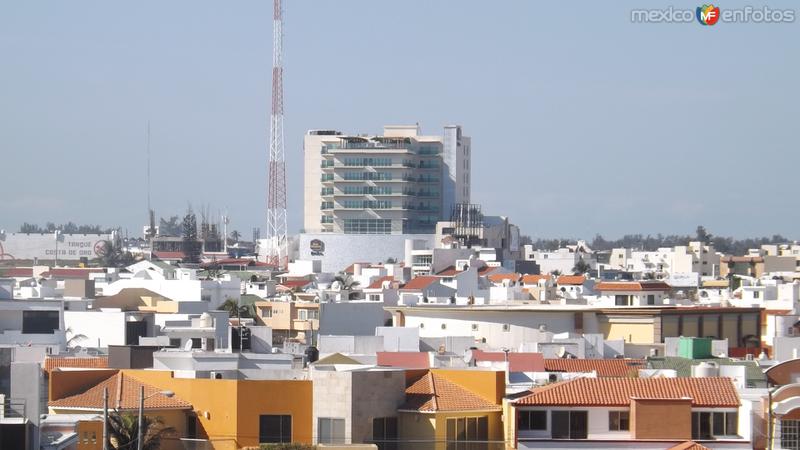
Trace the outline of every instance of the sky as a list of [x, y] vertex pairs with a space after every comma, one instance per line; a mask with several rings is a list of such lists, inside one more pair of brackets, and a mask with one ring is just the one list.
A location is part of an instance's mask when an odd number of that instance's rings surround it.
[[[487, 214], [507, 216], [532, 237], [616, 237], [629, 233], [692, 233], [700, 223], [715, 235], [743, 237], [779, 234], [800, 239], [797, 181], [800, 104], [800, 23], [727, 23], [631, 23], [632, 2], [434, 1], [284, 0], [285, 131], [290, 233], [302, 228], [302, 138], [307, 129], [336, 129], [349, 133], [380, 133], [384, 124], [420, 124], [425, 134], [440, 134], [445, 124], [461, 124], [472, 139], [472, 200]], [[189, 205], [229, 214], [233, 228], [249, 239], [253, 227], [265, 228], [272, 38], [272, 5], [268, 0], [111, 2], [78, 0], [67, 2], [0, 2], [0, 228], [15, 232], [22, 223], [71, 222], [119, 226], [136, 236], [147, 221], [146, 172], [147, 122], [150, 126], [152, 205], [158, 216], [183, 215]], [[726, 2], [721, 7], [795, 8], [795, 3]], [[700, 4], [677, 1], [671, 6], [693, 10]]]

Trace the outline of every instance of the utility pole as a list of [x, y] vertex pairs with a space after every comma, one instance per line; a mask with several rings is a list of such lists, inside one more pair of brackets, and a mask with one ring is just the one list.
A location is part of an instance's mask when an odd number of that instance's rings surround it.
[[270, 121], [269, 176], [267, 215], [267, 262], [275, 265], [280, 268], [286, 268], [288, 260], [287, 215], [287, 204], [283, 125], [283, 102], [282, 33], [283, 21], [282, 0], [274, 0], [273, 41], [272, 100]]

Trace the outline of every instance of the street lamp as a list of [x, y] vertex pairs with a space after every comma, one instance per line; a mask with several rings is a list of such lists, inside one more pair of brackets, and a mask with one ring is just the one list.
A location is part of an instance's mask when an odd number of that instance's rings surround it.
[[169, 390], [165, 390], [157, 392], [145, 397], [144, 392], [144, 387], [143, 384], [140, 388], [140, 398], [138, 416], [137, 441], [137, 450], [143, 450], [143, 438], [142, 434], [144, 401], [152, 397], [160, 394], [166, 397], [170, 398], [175, 395], [173, 391]]

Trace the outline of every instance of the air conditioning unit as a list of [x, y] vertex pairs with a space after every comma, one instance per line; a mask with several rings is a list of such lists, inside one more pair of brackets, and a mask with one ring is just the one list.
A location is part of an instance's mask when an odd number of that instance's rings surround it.
[[216, 371], [211, 371], [210, 374], [209, 378], [212, 379], [224, 379], [224, 376], [222, 372]]

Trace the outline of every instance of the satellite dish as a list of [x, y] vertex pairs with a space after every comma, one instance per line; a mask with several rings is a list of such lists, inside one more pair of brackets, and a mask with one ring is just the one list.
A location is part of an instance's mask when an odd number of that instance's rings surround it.
[[193, 344], [191, 339], [189, 339], [184, 345], [184, 350], [187, 351], [191, 351], [192, 349], [192, 344]]
[[473, 350], [469, 349], [465, 351], [464, 356], [464, 361], [467, 365], [471, 365], [474, 359], [473, 354]]
[[560, 346], [557, 352], [557, 356], [560, 358], [564, 358], [567, 356], [567, 352], [564, 346]]

